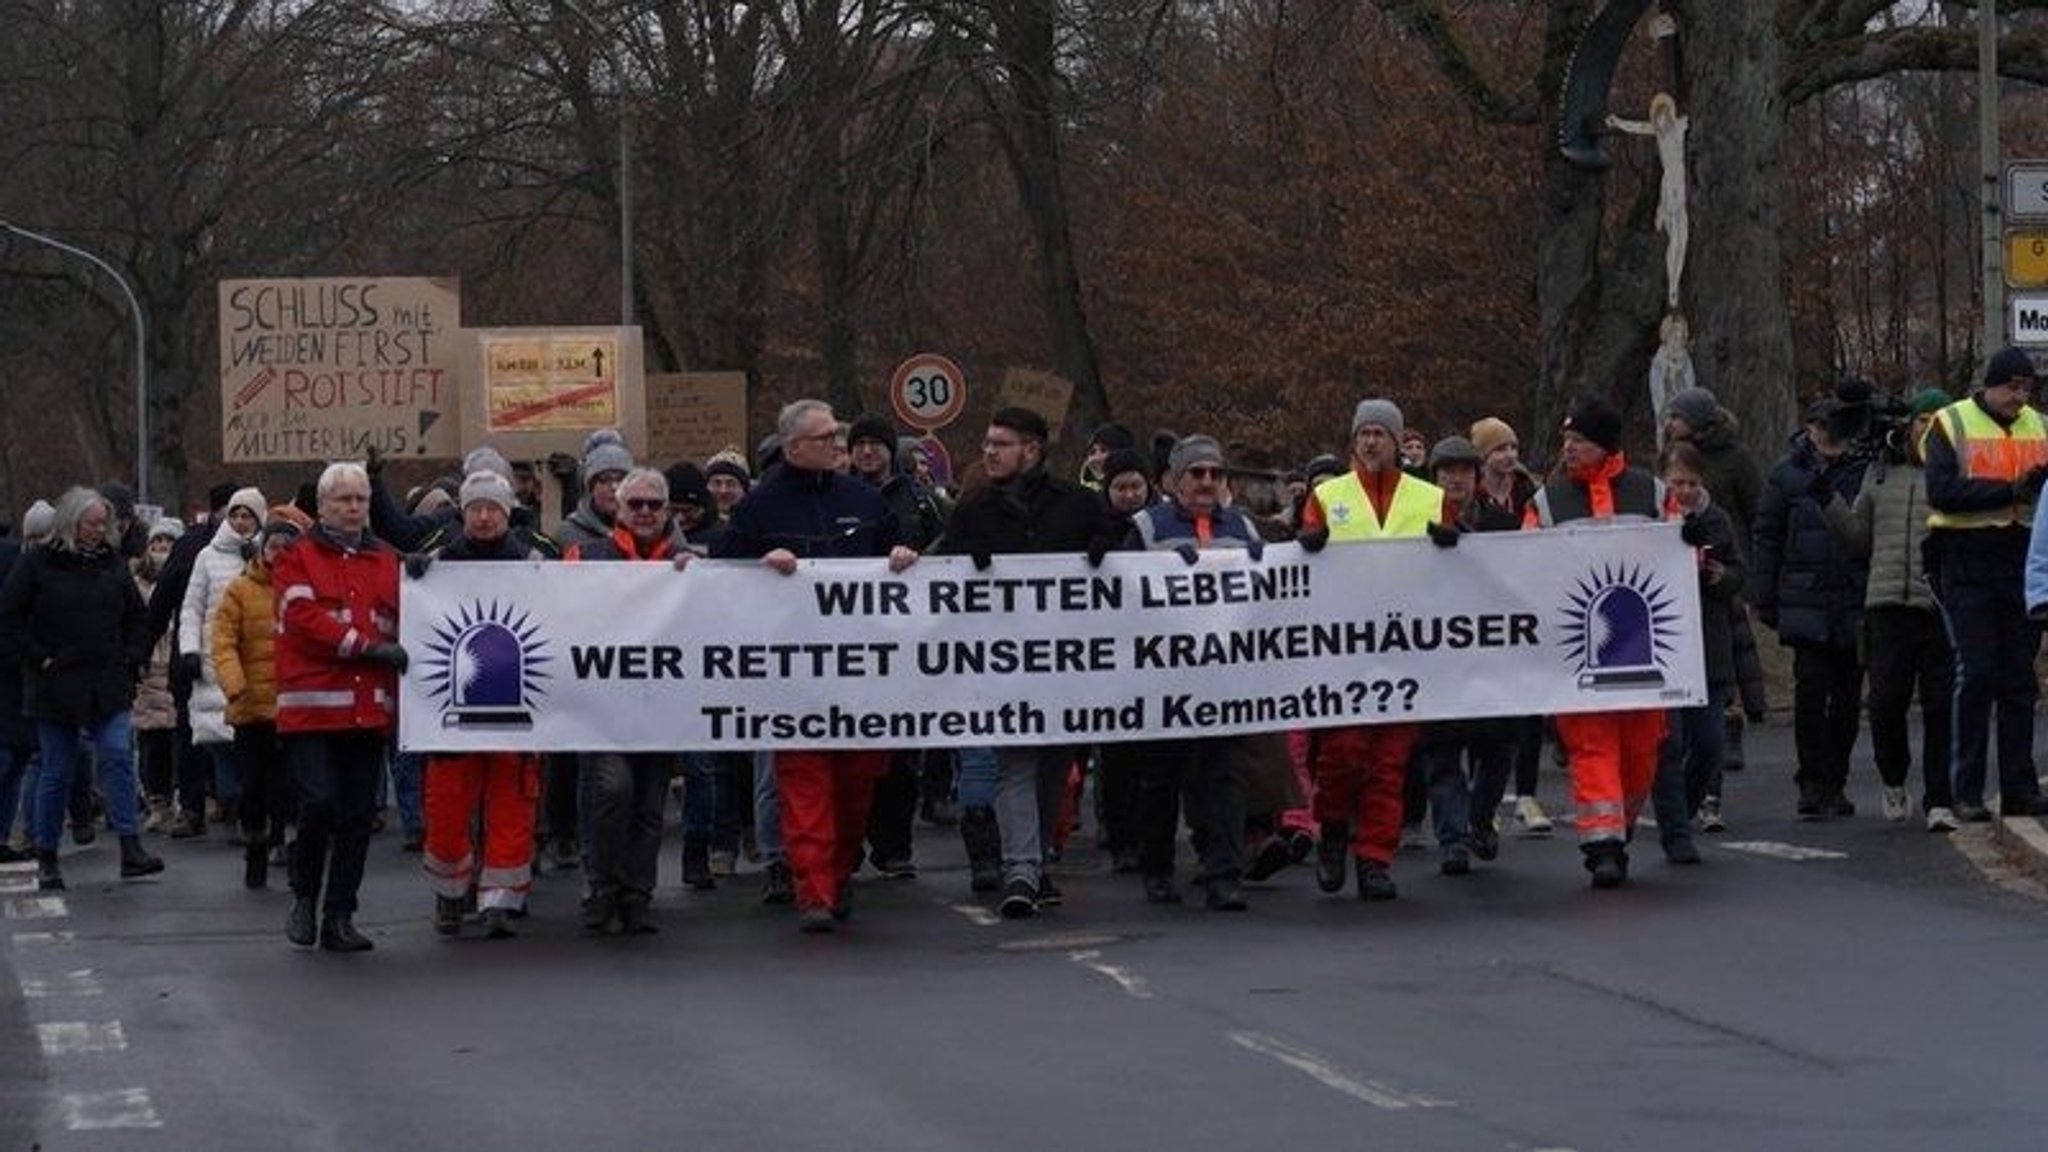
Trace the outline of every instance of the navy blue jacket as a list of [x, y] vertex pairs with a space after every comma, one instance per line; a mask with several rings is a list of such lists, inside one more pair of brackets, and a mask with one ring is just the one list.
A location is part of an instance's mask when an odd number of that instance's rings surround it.
[[729, 525], [710, 553], [713, 558], [757, 559], [776, 549], [786, 549], [800, 558], [884, 557], [903, 540], [899, 522], [879, 489], [855, 477], [833, 471], [806, 472], [785, 465], [771, 471], [732, 509]]
[[1753, 526], [1749, 601], [1766, 627], [1774, 627], [1787, 646], [1854, 648], [1858, 641], [1869, 562], [1832, 531], [1821, 506], [1809, 492], [1816, 474], [1826, 478], [1829, 488], [1853, 504], [1864, 472], [1864, 462], [1845, 453], [1831, 461], [1822, 460], [1803, 431], [1795, 437], [1792, 452], [1769, 473]]

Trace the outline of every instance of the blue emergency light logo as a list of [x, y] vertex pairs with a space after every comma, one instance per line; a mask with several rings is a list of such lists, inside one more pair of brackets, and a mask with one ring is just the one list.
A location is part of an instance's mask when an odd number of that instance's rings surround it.
[[1665, 587], [1642, 568], [1608, 565], [1583, 577], [1560, 610], [1567, 661], [1578, 671], [1578, 687], [1600, 690], [1653, 688], [1665, 684], [1665, 661], [1672, 652], [1680, 616]]
[[533, 715], [546, 695], [544, 684], [550, 678], [548, 645], [526, 612], [515, 605], [477, 601], [445, 617], [436, 625], [424, 665], [431, 694], [440, 706], [444, 727], [524, 730], [533, 727]]

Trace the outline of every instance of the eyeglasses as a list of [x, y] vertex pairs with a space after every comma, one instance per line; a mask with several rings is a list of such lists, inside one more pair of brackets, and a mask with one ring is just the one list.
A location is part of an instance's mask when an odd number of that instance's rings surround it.
[[806, 435], [794, 435], [789, 438], [793, 442], [816, 443], [823, 443], [835, 440], [838, 435], [836, 429], [828, 429], [817, 433]]
[[643, 499], [628, 499], [622, 502], [628, 509], [637, 512], [666, 511], [667, 505], [666, 500], [645, 498]]

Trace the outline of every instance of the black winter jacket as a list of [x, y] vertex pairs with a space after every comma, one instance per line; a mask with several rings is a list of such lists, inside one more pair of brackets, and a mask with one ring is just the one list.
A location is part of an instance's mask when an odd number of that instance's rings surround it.
[[1863, 462], [1845, 454], [1829, 462], [1819, 456], [1804, 431], [1794, 436], [1792, 452], [1774, 468], [1767, 479], [1754, 526], [1749, 598], [1760, 622], [1776, 630], [1786, 646], [1854, 648], [1858, 640], [1867, 579], [1867, 560], [1831, 530], [1821, 506], [1809, 493], [1816, 474], [1825, 478], [1830, 489], [1853, 504], [1863, 475]]
[[1040, 466], [1005, 483], [991, 483], [966, 494], [956, 506], [938, 550], [945, 554], [977, 556], [1035, 553], [1083, 553], [1107, 528], [1108, 511], [1101, 497], [1078, 484], [1053, 476]]
[[800, 558], [883, 557], [902, 541], [901, 529], [885, 498], [875, 487], [851, 475], [834, 472], [808, 472], [784, 466], [772, 470], [732, 510], [728, 529], [710, 553], [715, 558], [757, 559], [778, 548], [788, 550]]
[[23, 714], [30, 719], [79, 726], [94, 725], [131, 707], [137, 683], [150, 655], [147, 611], [125, 561], [111, 548], [82, 553], [41, 546], [20, 556], [0, 593], [0, 658], [19, 664], [23, 688]]

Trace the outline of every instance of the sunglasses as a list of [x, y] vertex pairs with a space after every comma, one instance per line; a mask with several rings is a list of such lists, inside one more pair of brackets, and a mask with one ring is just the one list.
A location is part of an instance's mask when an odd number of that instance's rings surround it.
[[666, 501], [658, 499], [635, 498], [623, 501], [624, 505], [630, 510], [638, 512], [665, 511], [668, 505]]
[[1224, 473], [1223, 469], [1211, 466], [1190, 466], [1183, 470], [1184, 474], [1190, 477], [1198, 479], [1214, 479], [1222, 477]]

